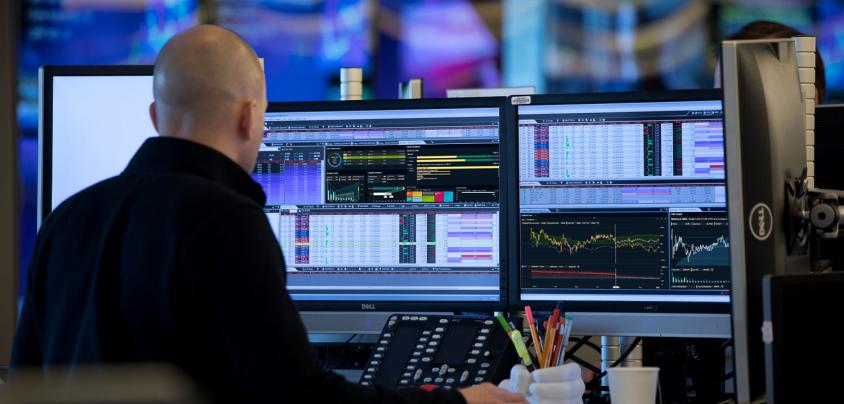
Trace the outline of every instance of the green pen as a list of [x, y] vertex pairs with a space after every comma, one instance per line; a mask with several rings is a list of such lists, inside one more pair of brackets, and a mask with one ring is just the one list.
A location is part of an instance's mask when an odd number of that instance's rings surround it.
[[497, 312], [496, 311], [495, 316], [503, 328], [506, 334], [508, 335], [511, 333], [511, 329], [506, 320], [501, 312]]
[[518, 330], [513, 330], [510, 334], [511, 340], [513, 343], [518, 355], [522, 360], [522, 364], [525, 365], [529, 372], [535, 369], [527, 349], [522, 338], [522, 334]]

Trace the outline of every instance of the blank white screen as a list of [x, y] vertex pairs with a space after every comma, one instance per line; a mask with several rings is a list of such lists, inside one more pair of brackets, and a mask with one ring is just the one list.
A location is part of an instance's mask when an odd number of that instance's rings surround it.
[[82, 77], [61, 76], [53, 78], [52, 131], [52, 162], [51, 205], [53, 210], [65, 199], [87, 187], [121, 172], [145, 139], [156, 135], [148, 114], [149, 105], [153, 100], [151, 76], [88, 76]]

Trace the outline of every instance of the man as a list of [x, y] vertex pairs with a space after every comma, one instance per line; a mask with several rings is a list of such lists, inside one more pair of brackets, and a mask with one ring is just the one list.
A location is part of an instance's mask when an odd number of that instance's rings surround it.
[[484, 384], [457, 391], [392, 390], [355, 385], [323, 369], [313, 357], [303, 325], [284, 287], [284, 264], [280, 250], [262, 210], [266, 196], [250, 176], [262, 137], [266, 101], [264, 77], [253, 50], [234, 33], [208, 24], [194, 28], [172, 38], [162, 50], [155, 64], [154, 101], [148, 112], [160, 137], [145, 141], [122, 174], [95, 185], [68, 199], [46, 220], [38, 237], [12, 356], [14, 368], [112, 363], [163, 362], [175, 364], [189, 375], [218, 402], [467, 402], [471, 403], [524, 402], [524, 397]]

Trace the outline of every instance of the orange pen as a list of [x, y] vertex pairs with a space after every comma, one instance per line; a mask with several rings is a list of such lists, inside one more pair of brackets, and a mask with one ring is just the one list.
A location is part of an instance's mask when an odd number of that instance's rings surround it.
[[535, 324], [535, 322], [530, 305], [525, 306], [525, 311], [527, 319], [529, 324], [529, 328], [538, 361], [538, 365], [542, 363], [543, 359], [543, 351], [540, 345]]
[[559, 309], [555, 308], [552, 315], [548, 320], [546, 331], [546, 337], [544, 350], [543, 367], [549, 367], [554, 344], [554, 340], [556, 335], [557, 322], [559, 318]]
[[563, 337], [565, 324], [565, 319], [561, 316], [556, 327], [557, 331], [556, 336], [554, 343], [554, 354], [551, 359], [551, 367], [557, 366], [557, 361], [560, 355], [558, 354], [563, 347], [561, 345]]

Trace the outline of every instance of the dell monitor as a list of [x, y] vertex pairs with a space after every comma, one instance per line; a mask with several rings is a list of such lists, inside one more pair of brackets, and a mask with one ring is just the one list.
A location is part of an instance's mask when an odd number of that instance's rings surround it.
[[121, 172], [145, 139], [157, 135], [147, 111], [153, 100], [152, 81], [153, 67], [148, 65], [130, 66], [45, 66], [40, 69], [39, 86], [39, 143], [38, 222], [39, 227], [44, 218], [64, 200], [85, 188]]
[[792, 210], [803, 208], [790, 202], [787, 188], [797, 191], [802, 187], [794, 185], [807, 168], [805, 142], [804, 108], [796, 62], [795, 45], [792, 39], [776, 40], [724, 41], [722, 47], [722, 64], [728, 179], [730, 234], [733, 246], [730, 252], [732, 275], [732, 310], [736, 392], [739, 403], [748, 403], [765, 395], [764, 351], [761, 331], [763, 311], [762, 282], [764, 275], [809, 272], [809, 257], [795, 230], [800, 226], [792, 218]]
[[576, 318], [578, 334], [614, 336], [657, 336], [729, 338], [730, 267], [729, 254], [732, 243], [729, 233], [724, 153], [723, 112], [720, 92], [715, 90], [662, 92], [566, 95], [514, 96], [509, 99], [515, 108], [518, 131], [517, 176], [518, 191], [513, 193], [514, 211], [511, 236], [511, 299], [516, 308], [526, 305], [541, 309], [558, 305]]
[[[506, 277], [505, 211], [505, 187], [499, 171], [506, 163], [503, 151], [501, 113], [505, 106], [503, 98], [473, 99], [321, 102], [271, 104], [266, 115], [266, 132], [253, 176], [267, 192], [266, 214], [281, 246], [285, 259], [288, 291], [299, 308], [306, 311], [454, 311], [503, 309], [507, 298], [501, 289]], [[370, 331], [379, 332], [384, 322], [375, 321]]]

